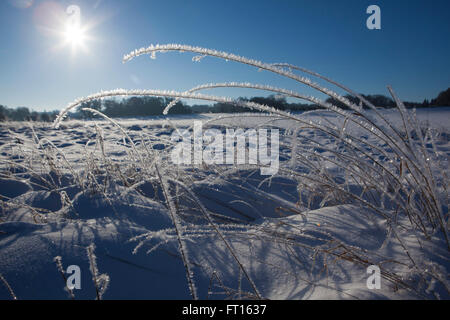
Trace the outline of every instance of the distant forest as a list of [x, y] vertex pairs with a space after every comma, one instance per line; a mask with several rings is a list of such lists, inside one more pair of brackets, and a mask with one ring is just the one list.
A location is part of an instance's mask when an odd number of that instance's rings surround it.
[[[70, 113], [69, 118], [76, 119], [84, 119], [96, 117], [89, 112], [81, 110], [86, 107], [98, 110], [110, 117], [141, 117], [161, 115], [163, 110], [171, 100], [167, 98], [151, 97], [131, 97], [124, 99], [115, 99], [95, 100], [85, 103], [77, 108], [75, 112]], [[0, 104], [0, 121], [53, 121], [59, 112], [58, 111], [46, 112], [30, 111], [27, 107], [9, 108]], [[226, 113], [247, 112], [251, 110], [230, 104], [218, 103], [211, 105], [202, 105], [196, 104], [192, 105], [188, 105], [183, 102], [179, 102], [170, 110], [169, 114], [217, 113]], [[287, 102], [285, 97], [271, 95], [267, 97], [239, 98], [242, 101], [249, 101], [267, 105], [282, 110], [294, 112], [322, 108], [317, 105], [312, 104], [292, 103]], [[422, 108], [427, 107], [450, 106], [450, 87], [447, 90], [443, 91], [434, 99], [430, 101], [426, 100], [420, 103], [416, 102], [403, 102], [407, 108]], [[389, 97], [382, 95], [361, 95], [377, 107], [390, 108], [395, 107], [395, 102]], [[342, 103], [329, 97], [326, 101], [342, 108], [347, 108]], [[356, 104], [360, 103], [359, 99], [347, 94], [345, 97]]]

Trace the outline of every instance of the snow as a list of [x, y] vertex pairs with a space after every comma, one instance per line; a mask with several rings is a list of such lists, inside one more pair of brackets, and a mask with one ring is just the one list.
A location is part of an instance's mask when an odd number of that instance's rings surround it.
[[[0, 273], [19, 299], [71, 299], [54, 258], [60, 255], [63, 269], [76, 264], [81, 268], [81, 290], [73, 290], [76, 299], [96, 299], [96, 290], [92, 280], [87, 249], [93, 243], [99, 274], [107, 274], [110, 280], [103, 299], [191, 299], [191, 295], [174, 225], [158, 178], [153, 172], [156, 163], [171, 194], [171, 205], [177, 212], [181, 238], [199, 299], [252, 298], [259, 296], [270, 299], [398, 299], [431, 297], [450, 298], [442, 283], [448, 283], [449, 253], [439, 233], [431, 234], [431, 242], [413, 228], [405, 229], [387, 225], [387, 221], [372, 209], [360, 203], [337, 197], [334, 190], [321, 190], [322, 197], [313, 196], [315, 185], [300, 190], [297, 181], [286, 173], [269, 179], [253, 167], [209, 166], [176, 169], [168, 160], [166, 145], [173, 130], [165, 116], [145, 119], [116, 119], [136, 145], [140, 155], [135, 154], [129, 142], [115, 125], [107, 120], [65, 121], [56, 129], [47, 124], [4, 123], [0, 128], [0, 201]], [[261, 114], [208, 114], [168, 117], [177, 128], [188, 129], [196, 119], [221, 130], [227, 127], [252, 128], [259, 126], [273, 126], [280, 129], [280, 166], [306, 174], [311, 170], [292, 160], [292, 133], [299, 129], [293, 120]], [[420, 122], [437, 131], [436, 145], [447, 176], [450, 150], [449, 127], [450, 107], [416, 111]], [[332, 158], [332, 148], [339, 146], [335, 140], [319, 131], [304, 128], [299, 131], [298, 149], [311, 139], [318, 141], [317, 154]], [[343, 126], [345, 120], [327, 110], [295, 115], [306, 121]], [[391, 273], [381, 280], [381, 290], [367, 289], [367, 265], [380, 265]], [[331, 161], [323, 161], [319, 172], [346, 181], [348, 177]], [[345, 130], [378, 146], [378, 141], [357, 126], [347, 125]], [[401, 125], [401, 119], [395, 110], [387, 110], [382, 113], [397, 127]], [[422, 270], [432, 270], [441, 282], [423, 278]], [[8, 289], [0, 281], [0, 299], [11, 299]], [[444, 197], [443, 212], [448, 217], [448, 194], [440, 190]], [[348, 181], [344, 186], [357, 194], [359, 186]], [[371, 193], [367, 190], [362, 198], [371, 202]], [[202, 209], [214, 221], [209, 224]], [[430, 286], [416, 291], [408, 287]], [[184, 183], [175, 184], [176, 176]], [[391, 210], [387, 200], [385, 210]]]

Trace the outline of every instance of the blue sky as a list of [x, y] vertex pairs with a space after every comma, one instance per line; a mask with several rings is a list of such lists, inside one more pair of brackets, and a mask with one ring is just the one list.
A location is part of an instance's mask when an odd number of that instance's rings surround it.
[[[385, 86], [390, 84], [403, 100], [414, 101], [433, 98], [441, 91], [450, 86], [450, 22], [448, 18], [450, 2], [446, 0], [420, 1], [377, 1], [353, 0], [333, 1], [317, 0], [275, 1], [197, 0], [185, 1], [117, 0], [2, 0], [0, 6], [0, 103], [9, 107], [26, 106], [35, 110], [49, 110], [60, 109], [76, 98], [102, 90], [121, 88], [137, 88], [185, 90], [202, 83], [230, 81], [245, 81], [275, 85], [322, 97], [311, 90], [290, 80], [246, 66], [207, 57], [197, 64], [191, 61], [192, 55], [175, 53], [159, 54], [156, 60], [141, 57], [122, 65], [122, 56], [135, 48], [158, 43], [183, 43], [221, 50], [268, 62], [289, 62], [324, 74], [359, 92], [388, 94]], [[56, 32], [64, 29], [49, 15], [50, 9], [63, 12], [71, 4], [81, 7], [81, 26], [93, 26], [86, 32], [85, 51], [78, 48], [74, 54], [70, 45], [62, 46], [63, 37]], [[366, 7], [376, 3], [381, 9], [381, 30], [367, 30], [366, 25]], [[206, 92], [218, 95], [244, 96], [261, 95], [261, 92], [235, 89], [218, 89]]]

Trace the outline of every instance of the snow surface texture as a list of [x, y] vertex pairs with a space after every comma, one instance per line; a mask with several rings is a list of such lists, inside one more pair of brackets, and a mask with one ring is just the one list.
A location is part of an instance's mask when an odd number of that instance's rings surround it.
[[[158, 45], [137, 50], [124, 57], [124, 62], [146, 53], [155, 58], [156, 52], [183, 51], [238, 62], [281, 75], [326, 94], [347, 106], [344, 110], [319, 99], [276, 87], [245, 83], [206, 84], [184, 92], [152, 90], [123, 90], [103, 91], [72, 102], [60, 114], [53, 127], [42, 123], [2, 123], [0, 134], [0, 299], [37, 299], [206, 299], [360, 299], [449, 298], [449, 230], [448, 157], [450, 153], [449, 108], [407, 111], [388, 86], [398, 108], [390, 110], [378, 109], [347, 88], [312, 71], [285, 64], [268, 64], [227, 53], [183, 45]], [[170, 152], [175, 147], [170, 135], [175, 131], [192, 130], [194, 120], [201, 120], [204, 128], [214, 128], [225, 134], [226, 128], [277, 128], [280, 133], [280, 166], [276, 176], [262, 176], [258, 165], [215, 165], [177, 166], [171, 162]], [[200, 99], [235, 104], [265, 113], [225, 114], [157, 117], [146, 119], [110, 119], [93, 109], [84, 109], [97, 115], [98, 119], [91, 121], [63, 121], [68, 112], [85, 102], [106, 97], [132, 95]], [[312, 102], [326, 109], [294, 114], [255, 103], [202, 94], [196, 91], [219, 87], [237, 87], [264, 90]], [[294, 74], [292, 70], [301, 71], [343, 89], [361, 100], [360, 106], [305, 77]], [[81, 289], [66, 287], [66, 269], [72, 265], [80, 266]], [[381, 269], [381, 289], [369, 289], [367, 268], [373, 264]]]
[[[158, 180], [150, 175], [148, 180], [132, 179], [132, 173], [126, 171], [133, 166], [133, 156], [120, 131], [104, 120], [84, 122], [69, 121], [59, 131], [39, 123], [32, 128], [16, 123], [6, 123], [2, 128], [2, 175], [0, 189], [2, 200], [0, 232], [0, 272], [19, 299], [52, 298], [61, 299], [70, 298], [53, 258], [61, 255], [64, 269], [73, 264], [80, 266], [82, 273], [82, 290], [74, 290], [75, 298], [95, 299], [95, 288], [89, 272], [89, 261], [85, 248], [95, 242], [98, 269], [111, 277], [110, 285], [103, 297], [107, 299], [178, 299], [191, 297], [177, 243], [177, 238]], [[448, 298], [441, 284], [431, 281], [431, 287], [418, 291], [410, 289], [420, 287], [420, 277], [400, 244], [388, 230], [385, 220], [357, 202], [328, 200], [319, 192], [307, 200], [307, 190], [299, 190], [295, 177], [281, 176], [265, 181], [257, 169], [238, 170], [228, 166], [213, 168], [202, 167], [186, 175], [187, 167], [176, 174], [190, 180], [189, 187], [210, 214], [255, 285], [261, 297], [275, 299], [420, 298], [433, 290]], [[191, 196], [179, 186], [171, 185], [173, 197], [178, 212], [183, 240], [199, 298], [256, 298], [256, 294], [222, 240], [202, 216]], [[161, 118], [142, 120], [119, 121], [139, 148], [143, 148], [143, 141], [163, 159], [165, 142], [173, 128], [164, 126]], [[448, 249], [423, 240], [421, 248], [417, 241], [418, 233], [411, 230], [398, 230], [415, 261], [423, 268], [435, 266], [445, 281], [448, 273]], [[209, 115], [179, 116], [171, 120], [180, 128], [185, 127], [195, 119], [210, 119], [216, 128], [230, 126], [254, 127], [270, 117], [263, 115]], [[437, 145], [444, 158], [448, 156], [450, 144], [445, 127], [450, 115], [449, 107], [417, 115], [419, 119], [440, 132]], [[383, 279], [381, 290], [369, 290], [366, 285], [368, 260], [376, 264], [384, 261], [386, 270], [398, 277], [395, 281]], [[271, 120], [270, 124], [288, 132], [294, 124], [291, 120]], [[309, 121], [318, 121], [324, 117], [339, 119], [323, 110], [304, 117]], [[292, 168], [290, 152], [287, 147], [281, 155], [281, 166]], [[346, 176], [330, 163], [324, 167], [337, 178]], [[317, 138], [317, 131], [305, 129], [302, 133], [303, 138]], [[161, 159], [158, 163], [160, 170], [177, 170]], [[113, 181], [115, 164], [124, 177], [122, 181]], [[0, 297], [5, 300], [11, 297], [6, 287], [0, 286]], [[333, 143], [324, 135], [318, 139], [324, 147]], [[283, 136], [287, 144], [292, 138], [292, 133]], [[151, 164], [152, 160], [146, 153], [144, 160]], [[97, 171], [98, 175], [90, 178], [89, 173]], [[299, 192], [305, 199], [299, 202]], [[394, 123], [400, 123], [398, 116]]]

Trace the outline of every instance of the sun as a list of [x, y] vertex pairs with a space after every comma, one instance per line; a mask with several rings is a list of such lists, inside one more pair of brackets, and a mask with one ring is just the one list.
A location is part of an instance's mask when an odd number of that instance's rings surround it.
[[61, 16], [61, 28], [59, 32], [63, 38], [61, 45], [63, 47], [71, 47], [72, 56], [76, 54], [80, 50], [87, 54], [88, 51], [88, 43], [91, 39], [88, 33], [93, 26], [92, 22], [90, 23], [82, 23], [81, 14], [81, 8], [75, 5], [70, 5]]
[[80, 55], [83, 56], [90, 55], [93, 51], [92, 46], [99, 42], [93, 33], [93, 29], [104, 21], [107, 18], [103, 16], [92, 16], [88, 19], [85, 19], [80, 7], [76, 5], [71, 5], [66, 8], [61, 4], [55, 1], [42, 1], [33, 14], [33, 18], [39, 30], [43, 34], [52, 38], [57, 41], [48, 50], [53, 53], [62, 52], [70, 55], [70, 59]]
[[64, 36], [65, 41], [73, 47], [83, 46], [86, 39], [86, 36], [85, 31], [82, 27], [75, 25], [67, 25], [65, 29]]
[[60, 33], [62, 40], [59, 47], [61, 48], [65, 47], [69, 47], [71, 50], [71, 55], [74, 56], [80, 52], [87, 53], [89, 52], [88, 45], [92, 39], [89, 35], [88, 32], [90, 28], [89, 24], [85, 25], [74, 23], [66, 23], [63, 27]]

